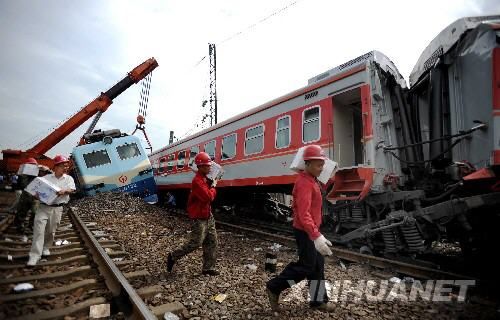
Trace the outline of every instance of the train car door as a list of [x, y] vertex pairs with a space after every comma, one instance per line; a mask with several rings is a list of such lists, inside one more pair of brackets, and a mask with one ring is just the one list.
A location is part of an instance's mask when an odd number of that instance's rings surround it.
[[333, 96], [333, 139], [332, 143], [333, 149], [333, 160], [339, 164], [339, 167], [350, 167], [364, 164], [363, 131], [362, 108], [361, 93], [360, 87], [351, 90], [343, 92], [337, 95]]

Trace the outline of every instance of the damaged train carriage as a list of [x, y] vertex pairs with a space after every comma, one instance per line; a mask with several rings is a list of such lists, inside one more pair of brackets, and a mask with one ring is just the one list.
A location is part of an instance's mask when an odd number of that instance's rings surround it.
[[[414, 254], [426, 252], [434, 241], [444, 237], [448, 240], [460, 242], [463, 252], [473, 258], [486, 259], [499, 241], [497, 230], [500, 220], [500, 16], [459, 19], [441, 32], [424, 51], [411, 74], [409, 91], [399, 86], [393, 77], [382, 71], [377, 72], [372, 86], [373, 152], [373, 177], [368, 195], [349, 192], [359, 168], [340, 170], [335, 178], [335, 184], [329, 198], [335, 203], [332, 208], [334, 224], [338, 235], [337, 241], [345, 244], [363, 246], [363, 250], [386, 254]], [[348, 184], [342, 182], [350, 179]]]
[[258, 214], [260, 198], [253, 196], [260, 193], [291, 192], [296, 175], [289, 167], [294, 155], [300, 147], [314, 143], [322, 146], [331, 159], [340, 165], [327, 187], [324, 225], [336, 234], [334, 241], [378, 254], [391, 255], [413, 255], [426, 252], [434, 241], [444, 237], [452, 241], [460, 241], [466, 252], [487, 242], [495, 235], [494, 229], [498, 224], [499, 203], [500, 127], [500, 91], [499, 16], [460, 19], [441, 32], [429, 45], [412, 72], [409, 89], [393, 63], [382, 53], [373, 51], [310, 79], [308, 85], [152, 153], [150, 157], [160, 193], [170, 192], [180, 199], [186, 199], [192, 175], [189, 164], [198, 152], [204, 151], [224, 167], [225, 175], [218, 185], [218, 204], [256, 209], [247, 212]]

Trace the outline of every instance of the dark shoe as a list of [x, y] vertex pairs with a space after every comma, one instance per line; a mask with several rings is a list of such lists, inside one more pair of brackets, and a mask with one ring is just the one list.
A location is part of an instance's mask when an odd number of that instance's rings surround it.
[[323, 304], [316, 306], [311, 306], [311, 308], [324, 312], [331, 312], [335, 311], [335, 306], [333, 304], [329, 303], [323, 303]]
[[175, 262], [174, 261], [172, 256], [170, 252], [168, 255], [167, 262], [167, 270], [169, 273], [172, 272], [173, 267]]
[[217, 270], [203, 270], [202, 273], [203, 275], [207, 275], [216, 276], [220, 274]]
[[278, 311], [280, 310], [279, 303], [279, 294], [276, 294], [271, 291], [272, 290], [267, 289], [266, 290], [271, 308], [274, 311]]

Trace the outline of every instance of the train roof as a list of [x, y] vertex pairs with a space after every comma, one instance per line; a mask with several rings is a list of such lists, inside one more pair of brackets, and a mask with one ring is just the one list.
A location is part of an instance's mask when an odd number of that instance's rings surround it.
[[481, 24], [500, 24], [500, 15], [492, 15], [488, 16], [466, 17], [457, 20], [441, 31], [430, 43], [425, 49], [420, 56], [410, 75], [409, 80], [410, 87], [414, 86], [426, 71], [433, 66], [440, 56], [447, 53], [459, 40], [463, 34]]
[[308, 80], [308, 86], [322, 80], [339, 74], [346, 70], [348, 70], [360, 65], [365, 64], [368, 62], [375, 62], [385, 71], [391, 73], [399, 84], [404, 88], [406, 87], [406, 83], [404, 79], [398, 70], [395, 64], [384, 54], [378, 51], [374, 50], [348, 61], [338, 66], [320, 74]]
[[307, 92], [312, 91], [322, 86], [365, 69], [367, 63], [372, 62], [376, 62], [384, 70], [392, 74], [402, 87], [406, 87], [406, 82], [399, 72], [397, 68], [391, 60], [381, 52], [374, 50], [360, 56], [325, 72], [308, 80], [308, 85], [268, 102], [239, 114], [215, 125], [152, 152], [151, 156], [192, 139], [248, 116], [294, 98]]

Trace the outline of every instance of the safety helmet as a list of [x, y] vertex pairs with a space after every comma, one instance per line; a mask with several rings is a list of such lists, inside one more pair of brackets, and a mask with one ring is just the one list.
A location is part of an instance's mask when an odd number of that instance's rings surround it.
[[39, 171], [47, 172], [51, 172], [50, 168], [44, 165], [38, 165]]
[[203, 152], [202, 152], [198, 154], [197, 154], [194, 161], [197, 166], [210, 165], [211, 165], [211, 161], [212, 162], [210, 157], [207, 153]]
[[309, 145], [304, 149], [303, 158], [304, 161], [311, 160], [326, 160], [327, 158], [323, 150], [320, 146], [316, 145]]
[[69, 160], [64, 156], [60, 155], [56, 155], [54, 159], [54, 165], [57, 165], [63, 163], [69, 162]]
[[35, 160], [37, 159], [35, 159], [31, 157], [32, 158], [28, 158], [25, 163], [26, 164], [31, 164], [38, 165], [38, 162]]

